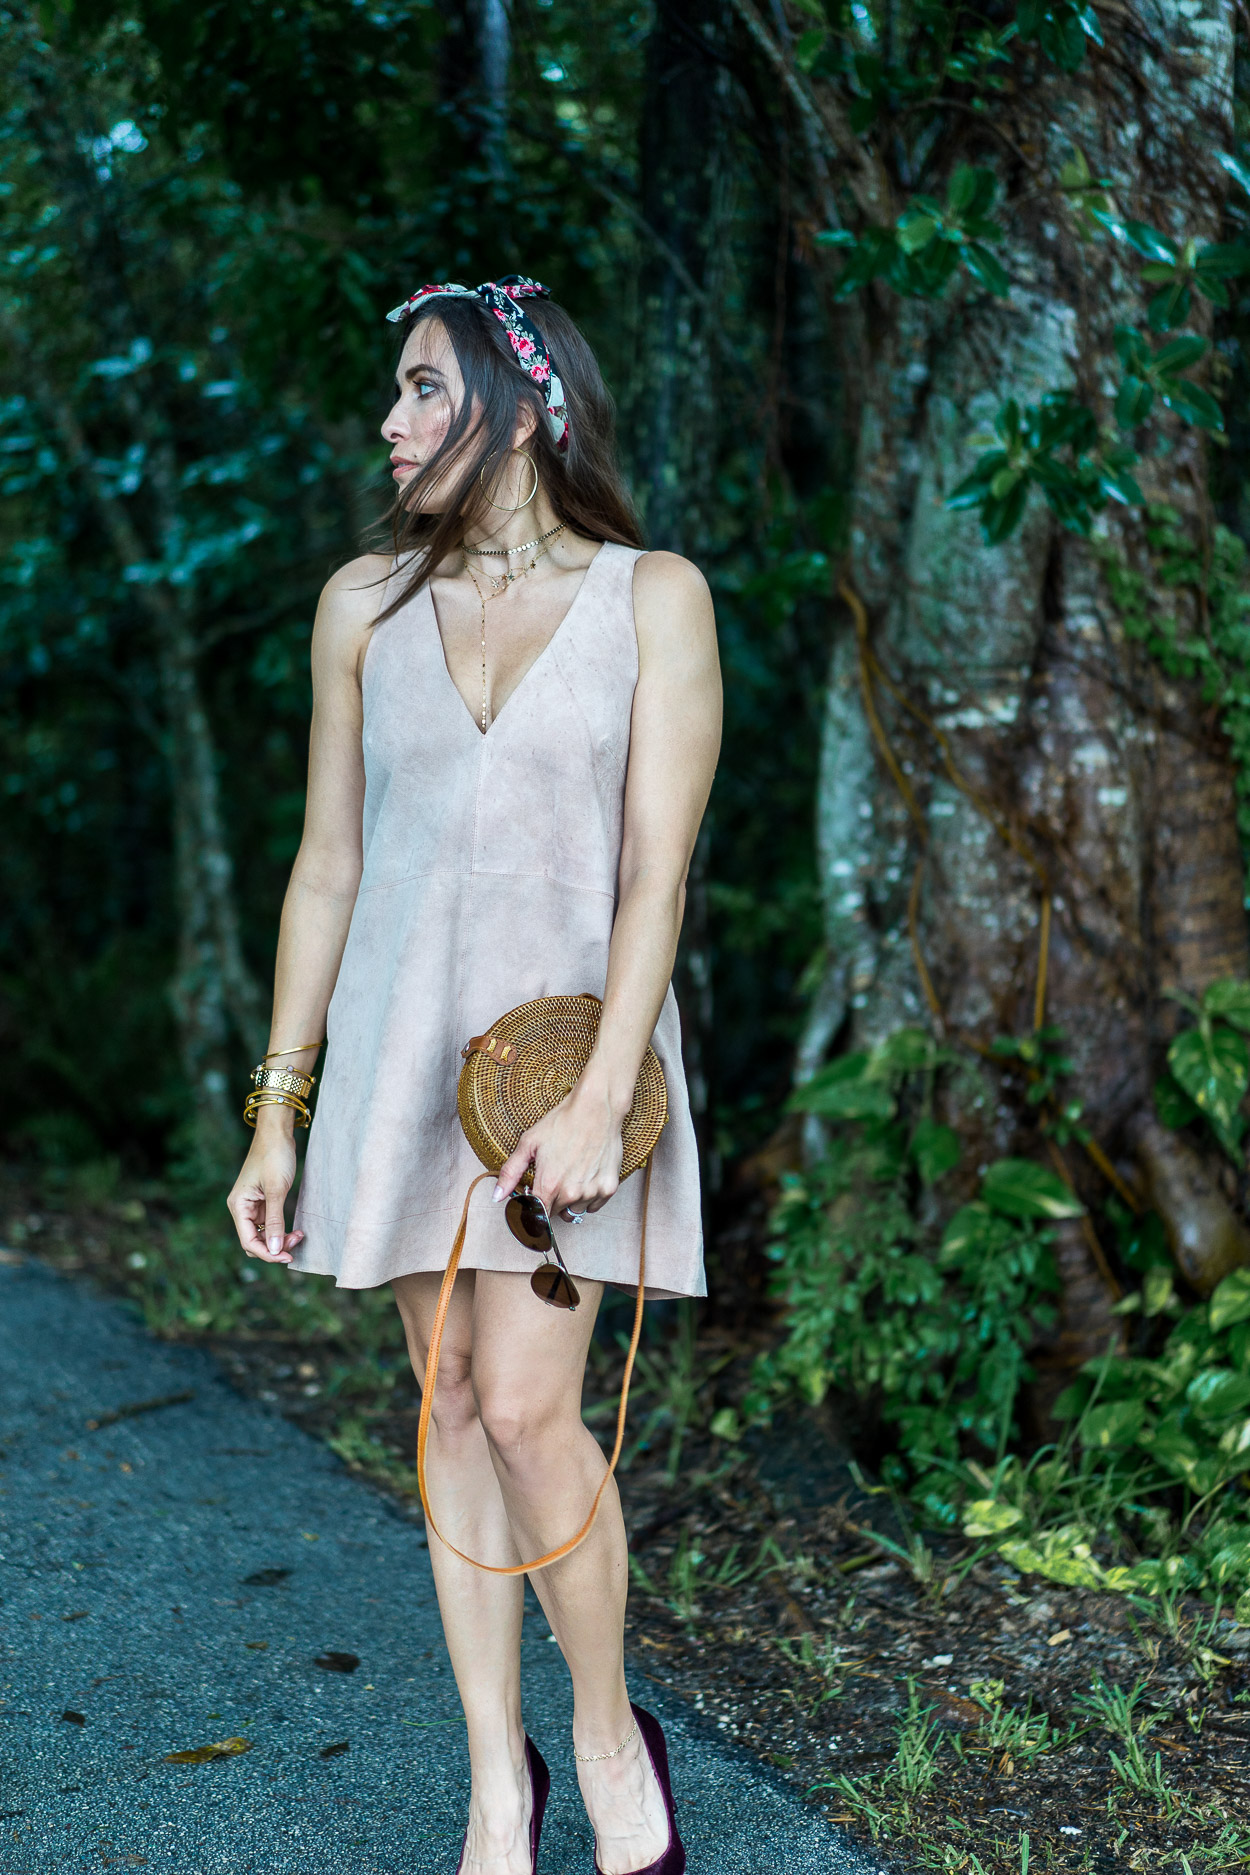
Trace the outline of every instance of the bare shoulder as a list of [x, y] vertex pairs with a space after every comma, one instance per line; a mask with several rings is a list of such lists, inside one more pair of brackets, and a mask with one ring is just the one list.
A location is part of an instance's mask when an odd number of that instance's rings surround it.
[[633, 588], [636, 604], [667, 606], [703, 605], [710, 609], [711, 599], [705, 576], [691, 561], [673, 552], [658, 550], [643, 553], [635, 564]]
[[711, 595], [704, 575], [691, 561], [673, 552], [656, 551], [643, 554], [635, 564], [633, 586], [634, 608], [640, 652], [644, 658], [716, 660], [715, 621]]
[[391, 567], [390, 555], [365, 553], [340, 567], [324, 586], [319, 601], [313, 637], [313, 660], [337, 664], [342, 662], [355, 667], [383, 603], [384, 583]]
[[383, 586], [392, 565], [391, 556], [379, 553], [366, 553], [349, 561], [334, 573], [323, 589], [317, 615], [344, 627], [372, 625], [382, 604]]

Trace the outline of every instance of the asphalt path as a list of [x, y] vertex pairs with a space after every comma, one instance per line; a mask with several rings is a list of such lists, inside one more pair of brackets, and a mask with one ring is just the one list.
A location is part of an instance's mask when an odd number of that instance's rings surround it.
[[[29, 1262], [0, 1275], [0, 1875], [142, 1867], [157, 1875], [453, 1875], [463, 1826], [469, 1774], [455, 1688], [442, 1641], [423, 1531], [410, 1515], [352, 1476], [324, 1446], [227, 1384], [209, 1353], [154, 1341], [125, 1306]], [[846, 1842], [785, 1787], [636, 1670], [632, 1691], [666, 1723], [692, 1875], [873, 1875], [877, 1861]], [[568, 1675], [536, 1603], [526, 1611], [523, 1660], [528, 1728], [553, 1769], [553, 1791], [541, 1851], [542, 1875], [591, 1874], [593, 1850], [570, 1759]], [[251, 1749], [194, 1765], [167, 1763], [165, 1754], [243, 1739]], [[170, 1404], [109, 1420], [120, 1409], [156, 1399]]]

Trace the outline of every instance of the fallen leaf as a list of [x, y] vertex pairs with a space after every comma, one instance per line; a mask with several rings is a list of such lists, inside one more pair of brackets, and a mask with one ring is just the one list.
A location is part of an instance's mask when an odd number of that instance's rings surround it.
[[258, 1570], [241, 1580], [243, 1586], [273, 1586], [283, 1581], [293, 1573], [289, 1567], [266, 1567]]
[[329, 1759], [347, 1752], [350, 1748], [349, 1740], [330, 1744], [320, 1750], [319, 1756], [324, 1759]]
[[65, 1709], [60, 1716], [61, 1720], [82, 1726], [86, 1723], [85, 1717], [82, 1713], [69, 1709]]
[[192, 1400], [195, 1396], [192, 1390], [184, 1390], [179, 1392], [146, 1400], [124, 1404], [87, 1421], [86, 1426], [87, 1430], [95, 1431], [135, 1416]]
[[1070, 1629], [1063, 1629], [1050, 1636], [1047, 1642], [1048, 1646], [1053, 1647], [1067, 1643], [1074, 1637]]
[[251, 1651], [267, 1651], [269, 1643], [266, 1641], [250, 1641], [245, 1644], [247, 1649]]
[[61, 1617], [64, 1622], [75, 1622], [88, 1617], [90, 1611], [84, 1610], [80, 1610], [67, 1613]]
[[198, 1748], [173, 1752], [165, 1755], [164, 1761], [179, 1764], [203, 1764], [245, 1753], [253, 1748], [253, 1740], [235, 1736]]
[[346, 1652], [328, 1651], [314, 1658], [314, 1664], [324, 1670], [342, 1673], [353, 1673], [360, 1665], [359, 1656]]
[[315, 1542], [319, 1540], [319, 1535], [305, 1531], [300, 1533], [306, 1541]]

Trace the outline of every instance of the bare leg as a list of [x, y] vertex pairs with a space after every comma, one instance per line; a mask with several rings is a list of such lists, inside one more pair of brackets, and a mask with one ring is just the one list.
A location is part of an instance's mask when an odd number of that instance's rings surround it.
[[[575, 1534], [585, 1519], [604, 1472], [603, 1452], [579, 1416], [585, 1360], [603, 1285], [582, 1281], [583, 1306], [572, 1316], [539, 1303], [523, 1277], [479, 1270], [476, 1274], [472, 1332], [472, 1385], [514, 1541], [525, 1555], [539, 1555]], [[582, 1755], [612, 1753], [634, 1726], [623, 1668], [623, 1628], [628, 1579], [627, 1543], [615, 1482], [607, 1489], [592, 1534], [571, 1556], [532, 1575], [533, 1585], [570, 1669], [574, 1692], [574, 1742]], [[656, 1861], [668, 1844], [668, 1825], [662, 1799], [641, 1739], [634, 1738], [616, 1755], [578, 1766], [579, 1781], [596, 1837], [599, 1863], [606, 1875], [627, 1875]]]
[[[472, 1784], [462, 1875], [530, 1875], [529, 1831], [530, 1791], [525, 1767], [520, 1685], [520, 1655], [523, 1579], [489, 1576], [452, 1555], [430, 1531], [430, 1554], [445, 1637], [466, 1719]], [[457, 1281], [446, 1325], [427, 1453], [427, 1472], [434, 1511], [449, 1539], [468, 1554], [501, 1564], [519, 1560], [472, 1390], [470, 1364], [475, 1273], [466, 1273]], [[440, 1282], [439, 1276], [421, 1274], [400, 1278], [391, 1285], [402, 1317], [414, 1370], [421, 1379]]]

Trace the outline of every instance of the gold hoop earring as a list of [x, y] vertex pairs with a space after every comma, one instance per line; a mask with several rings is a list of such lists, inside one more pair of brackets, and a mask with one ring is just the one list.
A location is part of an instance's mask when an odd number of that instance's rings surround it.
[[517, 448], [513, 452], [521, 455], [529, 462], [533, 475], [533, 486], [524, 500], [510, 507], [506, 504], [495, 503], [486, 491], [484, 480], [485, 462], [479, 472], [479, 481], [484, 495], [489, 505], [502, 511], [512, 513], [518, 512], [533, 501], [536, 495], [539, 483], [539, 474], [534, 458], [531, 453], [523, 449]]

